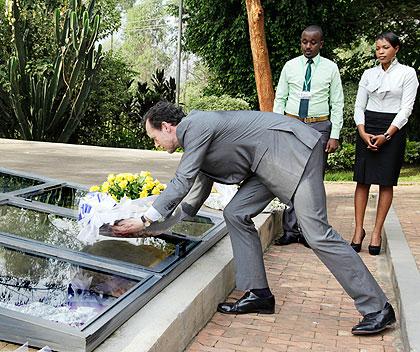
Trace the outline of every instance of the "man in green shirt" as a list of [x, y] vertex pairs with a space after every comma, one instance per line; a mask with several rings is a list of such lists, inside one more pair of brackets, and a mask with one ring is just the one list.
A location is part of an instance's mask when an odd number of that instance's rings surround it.
[[[327, 155], [335, 151], [339, 146], [339, 136], [343, 121], [343, 114], [344, 98], [339, 71], [335, 63], [323, 57], [319, 53], [323, 45], [323, 32], [319, 26], [311, 25], [302, 32], [301, 39], [301, 47], [303, 55], [289, 61], [284, 65], [277, 87], [273, 110], [275, 112], [298, 119], [321, 133], [325, 153], [324, 164], [319, 166], [325, 170]], [[292, 243], [301, 243], [308, 246], [298, 226], [293, 204], [289, 204], [289, 208], [285, 210], [283, 217], [283, 225], [284, 235], [274, 242], [278, 245], [286, 245]]]

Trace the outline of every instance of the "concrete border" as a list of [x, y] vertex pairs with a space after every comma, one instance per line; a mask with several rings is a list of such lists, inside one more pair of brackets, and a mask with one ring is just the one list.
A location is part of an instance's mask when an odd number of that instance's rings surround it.
[[404, 347], [404, 351], [420, 352], [420, 274], [413, 256], [409, 247], [397, 215], [392, 205], [384, 224], [386, 256], [391, 269], [391, 276], [396, 294], [397, 298], [399, 314], [399, 319]]

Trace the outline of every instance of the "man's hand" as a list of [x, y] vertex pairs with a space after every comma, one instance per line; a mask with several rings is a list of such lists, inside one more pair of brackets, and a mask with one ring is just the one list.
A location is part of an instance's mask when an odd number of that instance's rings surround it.
[[326, 145], [325, 152], [328, 153], [333, 153], [337, 150], [339, 146], [339, 142], [338, 139], [330, 138], [327, 143]]
[[130, 219], [126, 219], [119, 221], [117, 225], [113, 225], [112, 228], [113, 234], [117, 237], [141, 237], [143, 236], [138, 233], [145, 229], [144, 224], [141, 220], [142, 219], [132, 218], [128, 218]]

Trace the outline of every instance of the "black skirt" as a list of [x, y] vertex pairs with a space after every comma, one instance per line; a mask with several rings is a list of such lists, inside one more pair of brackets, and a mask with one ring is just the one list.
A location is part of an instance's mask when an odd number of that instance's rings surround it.
[[[406, 141], [406, 130], [404, 126], [403, 128], [393, 135], [392, 139], [384, 143], [376, 152], [369, 149], [358, 133], [356, 141], [356, 154], [353, 180], [359, 183], [366, 184], [375, 184], [385, 186], [393, 186], [397, 185], [398, 180], [404, 157]], [[395, 113], [382, 113], [370, 111], [365, 111], [365, 132], [376, 135], [385, 133], [396, 115]]]

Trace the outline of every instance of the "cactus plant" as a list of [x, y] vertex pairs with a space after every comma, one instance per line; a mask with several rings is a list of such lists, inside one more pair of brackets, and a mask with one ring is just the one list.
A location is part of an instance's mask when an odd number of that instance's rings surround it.
[[101, 45], [95, 46], [101, 17], [93, 12], [95, 0], [92, 0], [87, 8], [80, 0], [72, 0], [66, 13], [62, 16], [57, 8], [55, 12], [55, 27], [56, 51], [52, 73], [32, 74], [27, 66], [26, 41], [27, 31], [24, 18], [22, 18], [19, 0], [9, 0], [8, 9], [9, 22], [11, 26], [15, 51], [8, 63], [9, 98], [3, 89], [0, 93], [3, 102], [10, 104], [11, 115], [19, 127], [20, 136], [25, 139], [32, 140], [44, 140], [62, 142], [67, 142], [81, 120], [86, 109], [86, 104], [92, 85], [92, 80], [102, 59]]

